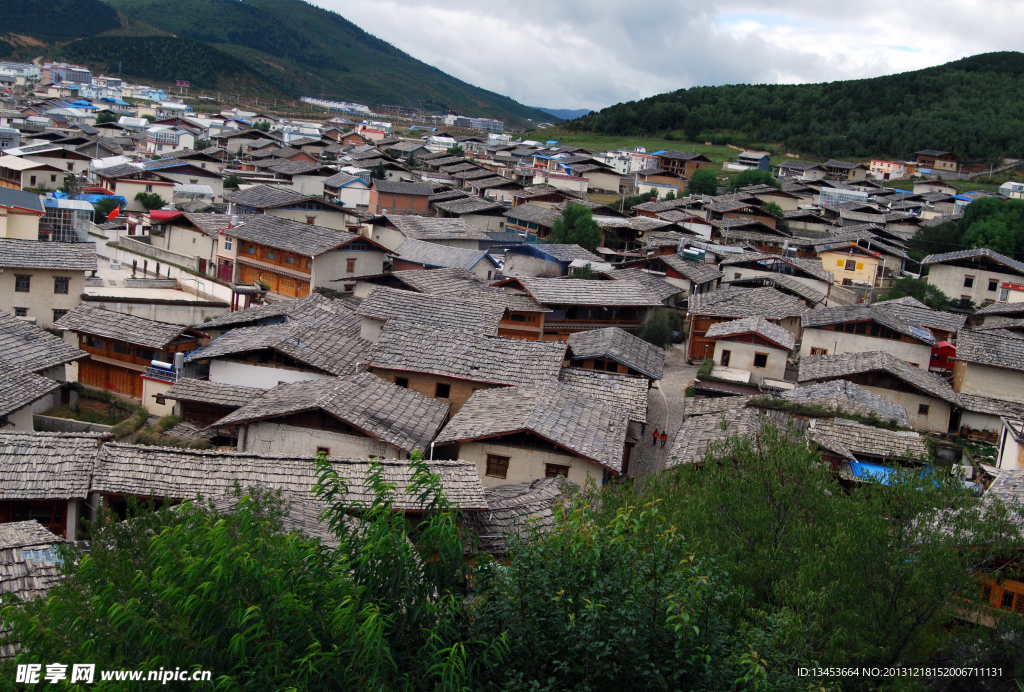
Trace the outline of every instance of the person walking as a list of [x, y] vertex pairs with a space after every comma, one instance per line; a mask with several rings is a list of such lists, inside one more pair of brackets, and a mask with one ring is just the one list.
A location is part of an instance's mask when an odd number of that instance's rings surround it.
[[663, 431], [660, 434], [661, 447], [664, 448], [668, 439], [667, 432]]
[[659, 432], [657, 428], [655, 428], [652, 433], [652, 445], [656, 446], [659, 439]]

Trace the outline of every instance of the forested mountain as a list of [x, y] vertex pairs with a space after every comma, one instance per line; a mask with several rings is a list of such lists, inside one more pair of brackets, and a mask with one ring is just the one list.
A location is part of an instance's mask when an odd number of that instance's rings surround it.
[[181, 38], [206, 43], [237, 58], [293, 97], [301, 95], [321, 95], [373, 105], [392, 104], [442, 112], [449, 108], [462, 113], [521, 122], [548, 118], [541, 111], [522, 105], [509, 98], [472, 86], [417, 60], [388, 43], [369, 34], [341, 16], [299, 0], [108, 0], [108, 4], [127, 18]]
[[568, 129], [622, 135], [662, 133], [668, 130], [682, 130], [688, 140], [725, 142], [741, 145], [769, 145], [825, 157], [904, 157], [924, 148], [951, 150], [964, 157], [995, 160], [1003, 156], [1024, 157], [1024, 79], [1024, 54], [1012, 52], [982, 54], [928, 69], [869, 79], [798, 85], [733, 85], [684, 89], [633, 102], [617, 104], [565, 124]]
[[12, 33], [47, 40], [67, 40], [89, 36], [120, 27], [120, 22], [116, 11], [99, 0], [9, 0], [0, 4], [0, 35]]

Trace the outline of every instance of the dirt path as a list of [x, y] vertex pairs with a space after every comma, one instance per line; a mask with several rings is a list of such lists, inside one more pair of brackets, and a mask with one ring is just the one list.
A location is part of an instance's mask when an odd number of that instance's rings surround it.
[[[666, 354], [664, 378], [656, 383], [655, 387], [650, 390], [648, 398], [648, 422], [644, 437], [641, 441], [639, 454], [630, 467], [629, 474], [633, 476], [659, 472], [663, 469], [674, 438], [682, 422], [683, 403], [686, 388], [693, 382], [698, 366], [687, 365], [685, 359], [685, 345], [679, 344]], [[668, 431], [668, 440], [662, 449], [660, 441], [656, 447], [651, 444], [651, 434], [654, 428]]]

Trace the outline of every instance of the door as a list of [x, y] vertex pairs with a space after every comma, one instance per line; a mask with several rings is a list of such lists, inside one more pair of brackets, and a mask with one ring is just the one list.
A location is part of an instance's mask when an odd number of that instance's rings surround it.
[[198, 268], [200, 273], [205, 275], [207, 272], [207, 260], [200, 257], [199, 262], [199, 266]]
[[221, 260], [218, 270], [218, 278], [223, 281], [232, 282], [234, 278], [233, 265], [229, 260]]

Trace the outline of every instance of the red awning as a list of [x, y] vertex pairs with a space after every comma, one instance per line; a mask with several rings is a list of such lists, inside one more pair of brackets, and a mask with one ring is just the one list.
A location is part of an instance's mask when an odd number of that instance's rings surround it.
[[153, 221], [161, 221], [159, 222], [167, 221], [182, 215], [184, 212], [177, 210], [161, 210], [157, 209], [149, 212], [150, 218]]

